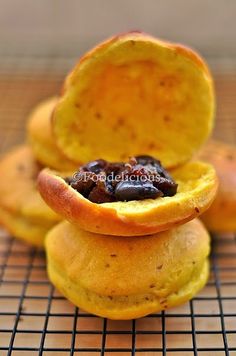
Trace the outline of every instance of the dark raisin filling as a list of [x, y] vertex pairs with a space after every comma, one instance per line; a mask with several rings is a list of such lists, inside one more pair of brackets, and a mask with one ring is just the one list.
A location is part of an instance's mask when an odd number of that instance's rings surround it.
[[147, 155], [142, 155], [130, 158], [129, 163], [117, 162], [110, 162], [100, 159], [90, 162], [85, 165], [81, 166], [79, 170], [71, 177], [64, 178], [69, 185], [80, 193], [86, 198], [95, 203], [101, 203], [119, 201], [124, 201], [150, 199], [154, 199], [158, 197], [172, 196], [176, 194], [177, 190], [177, 185], [170, 175], [162, 166], [159, 160]]

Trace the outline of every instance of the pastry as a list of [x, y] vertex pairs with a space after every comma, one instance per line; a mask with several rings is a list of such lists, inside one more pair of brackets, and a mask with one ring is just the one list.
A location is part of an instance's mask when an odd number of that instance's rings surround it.
[[100, 235], [87, 232], [78, 228], [67, 222], [62, 222], [51, 230], [47, 235], [46, 240], [47, 266], [49, 278], [52, 282], [63, 295], [79, 307], [94, 314], [112, 319], [129, 319], [141, 317], [153, 312], [158, 312], [185, 302], [193, 297], [206, 283], [208, 276], [209, 235], [201, 222], [196, 219], [186, 224], [164, 232], [150, 236], [144, 236], [139, 238], [133, 237], [128, 238]]
[[40, 222], [35, 222], [22, 215], [18, 212], [11, 212], [0, 205], [0, 225], [4, 227], [11, 235], [24, 241], [35, 246], [42, 247], [44, 246], [44, 238], [47, 232], [54, 226], [56, 222], [54, 223], [47, 221], [42, 221], [42, 225]]
[[0, 160], [0, 194], [1, 198], [0, 207], [0, 223], [6, 227], [13, 235], [36, 245], [43, 245], [45, 233], [61, 219], [58, 215], [45, 204], [37, 190], [36, 183], [36, 179], [41, 167], [35, 160], [30, 149], [27, 145], [21, 145], [8, 153]]
[[52, 133], [51, 126], [51, 116], [58, 99], [57, 97], [52, 97], [43, 101], [35, 107], [31, 113], [30, 113], [27, 125], [27, 131], [28, 141], [34, 154], [38, 161], [42, 163], [45, 166], [49, 167], [63, 171], [64, 170], [66, 171], [76, 169], [79, 165], [74, 163], [70, 160], [66, 158], [64, 154], [60, 152], [56, 145], [55, 140]]
[[199, 158], [211, 163], [215, 168], [219, 179], [219, 187], [217, 195], [214, 201], [210, 207], [201, 217], [208, 229], [215, 232], [236, 232], [236, 147], [219, 141], [211, 140], [202, 150], [199, 155]]
[[152, 199], [145, 199], [145, 193], [142, 200], [123, 201], [101, 200], [101, 204], [97, 204], [98, 198], [88, 199], [69, 185], [57, 172], [45, 170], [40, 173], [38, 182], [41, 195], [50, 207], [77, 226], [91, 232], [111, 235], [134, 236], [157, 233], [186, 222], [203, 213], [213, 201], [217, 187], [217, 178], [212, 166], [199, 161], [187, 162], [205, 141], [211, 132], [214, 114], [214, 94], [211, 76], [206, 65], [200, 57], [191, 50], [185, 47], [164, 42], [142, 33], [133, 32], [111, 38], [96, 47], [81, 59], [66, 79], [65, 85], [52, 116], [52, 127], [58, 147], [71, 159], [85, 163], [96, 158], [102, 161], [126, 162], [130, 156], [148, 155], [151, 159], [160, 161], [166, 169], [171, 169], [171, 173], [178, 186], [177, 193], [172, 196], [157, 196]]
[[178, 184], [177, 192], [174, 196], [160, 197], [153, 199], [109, 202], [98, 204], [92, 202], [70, 186], [66, 180], [57, 173], [46, 169], [41, 171], [38, 178], [38, 187], [41, 194], [46, 203], [55, 211], [66, 219], [81, 228], [93, 232], [111, 235], [134, 236], [152, 234], [161, 231], [167, 230], [177, 225], [182, 224], [190, 220], [204, 212], [210, 205], [215, 197], [217, 186], [217, 179], [214, 169], [208, 164], [196, 161], [188, 163], [172, 171], [172, 175]]
[[111, 161], [125, 161], [131, 156], [136, 155], [149, 154], [159, 159], [166, 168], [176, 166], [188, 161], [204, 142], [211, 132], [213, 123], [214, 111], [214, 95], [212, 79], [207, 66], [199, 56], [187, 47], [162, 41], [143, 33], [132, 32], [115, 36], [100, 44], [84, 55], [66, 79], [63, 90], [52, 116], [54, 136], [58, 146], [67, 157], [80, 163], [85, 163], [96, 158], [101, 158]]

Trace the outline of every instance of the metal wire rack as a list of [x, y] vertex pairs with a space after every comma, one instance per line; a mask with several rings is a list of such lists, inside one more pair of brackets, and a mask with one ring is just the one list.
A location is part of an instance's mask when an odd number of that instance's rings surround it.
[[[96, 317], [76, 308], [62, 297], [48, 281], [45, 266], [45, 257], [43, 252], [21, 243], [0, 229], [0, 355], [47, 355], [129, 355], [174, 355], [178, 356], [193, 355], [215, 356], [220, 355], [236, 355], [236, 240], [234, 235], [213, 236], [213, 246], [211, 258], [211, 275], [207, 286], [191, 301], [182, 306], [161, 313], [153, 314], [141, 319], [130, 321], [113, 321]], [[65, 73], [75, 60], [64, 58], [5, 58], [0, 61], [0, 147], [1, 153], [23, 140], [25, 120], [30, 109], [40, 100], [58, 92]], [[228, 141], [234, 142], [236, 129], [234, 95], [236, 91], [236, 66], [228, 71], [224, 69], [215, 71], [217, 96], [219, 104], [218, 111], [218, 118], [215, 135]]]

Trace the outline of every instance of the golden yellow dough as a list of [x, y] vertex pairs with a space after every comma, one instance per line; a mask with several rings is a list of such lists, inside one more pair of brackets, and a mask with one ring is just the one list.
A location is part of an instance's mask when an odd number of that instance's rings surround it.
[[84, 55], [66, 79], [63, 91], [53, 114], [53, 129], [58, 146], [68, 157], [74, 161], [83, 163], [98, 158], [102, 158], [112, 161], [124, 161], [131, 156], [141, 154], [148, 154], [158, 158], [166, 168], [173, 167], [188, 161], [204, 142], [211, 132], [212, 128], [214, 112], [214, 95], [211, 75], [204, 61], [194, 52], [186, 47], [160, 40], [143, 33], [131, 32], [115, 36], [100, 44]]
[[217, 232], [236, 232], [236, 147], [222, 142], [212, 140], [205, 146], [199, 155], [199, 157], [214, 165], [219, 179], [219, 187], [216, 198], [211, 206], [201, 217], [208, 229]]
[[[7, 229], [18, 237], [28, 240], [32, 237], [31, 243], [39, 245], [40, 233], [42, 230], [41, 243], [42, 246], [44, 237], [47, 230], [61, 220], [59, 216], [45, 204], [37, 190], [36, 184], [36, 180], [41, 167], [35, 160], [30, 149], [27, 145], [21, 145], [8, 153], [0, 160], [0, 194], [1, 198], [0, 203], [0, 207], [3, 213], [0, 220]], [[31, 231], [27, 231], [27, 226], [29, 226]]]
[[11, 235], [20, 239], [35, 246], [44, 247], [44, 241], [46, 233], [56, 224], [52, 222], [44, 222], [43, 220], [41, 225], [39, 222], [32, 222], [27, 218], [15, 212], [11, 212], [0, 206], [0, 223]]
[[70, 160], [65, 157], [60, 151], [56, 145], [55, 140], [52, 133], [51, 126], [51, 116], [58, 99], [57, 97], [52, 97], [43, 101], [34, 108], [29, 117], [27, 125], [27, 134], [29, 143], [34, 154], [37, 159], [44, 165], [56, 169], [61, 170], [66, 170], [75, 169], [79, 165], [74, 163]]
[[130, 236], [147, 235], [166, 230], [190, 220], [204, 212], [210, 205], [215, 197], [217, 186], [217, 180], [214, 168], [210, 165], [202, 162], [191, 162], [170, 172], [178, 185], [178, 190], [176, 195], [172, 197], [164, 197], [153, 199], [148, 199], [136, 201], [104, 203], [100, 204], [93, 203], [84, 197], [70, 186], [60, 177], [58, 173], [46, 169], [40, 172], [38, 179], [38, 185], [40, 193], [47, 204], [58, 213], [72, 223], [85, 230], [93, 232], [111, 235]]
[[62, 222], [51, 230], [46, 237], [47, 266], [49, 278], [62, 294], [80, 308], [97, 315], [114, 319], [129, 319], [141, 317], [153, 312], [157, 312], [178, 305], [192, 298], [206, 284], [208, 273], [209, 235], [200, 221], [194, 220], [177, 228], [154, 235], [137, 238], [130, 238], [107, 236], [86, 232], [67, 222]]

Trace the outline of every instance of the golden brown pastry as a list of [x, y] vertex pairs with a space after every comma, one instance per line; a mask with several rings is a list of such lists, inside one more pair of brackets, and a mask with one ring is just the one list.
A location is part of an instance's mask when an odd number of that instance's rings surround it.
[[198, 157], [210, 163], [215, 167], [219, 180], [219, 187], [217, 195], [212, 205], [201, 217], [208, 229], [217, 232], [236, 232], [236, 147], [219, 141], [212, 140], [203, 148]]
[[45, 100], [38, 104], [30, 114], [27, 125], [27, 134], [29, 143], [34, 154], [38, 161], [40, 161], [44, 165], [56, 169], [63, 171], [63, 170], [67, 171], [68, 170], [75, 169], [79, 165], [74, 163], [70, 160], [66, 158], [64, 154], [60, 152], [60, 151], [56, 145], [55, 140], [52, 133], [51, 126], [51, 116], [58, 99], [57, 97], [52, 97]]
[[205, 285], [208, 274], [209, 235], [200, 221], [194, 220], [186, 224], [165, 232], [150, 236], [144, 236], [139, 238], [131, 237], [129, 239], [122, 237], [107, 236], [86, 232], [67, 222], [62, 222], [51, 230], [46, 238], [47, 265], [49, 277], [52, 282], [63, 295], [79, 307], [94, 314], [112, 319], [129, 319], [141, 317], [153, 312], [157, 312], [180, 304], [190, 299]]
[[36, 179], [41, 167], [35, 160], [30, 149], [27, 145], [22, 145], [12, 150], [3, 157], [0, 162], [0, 194], [1, 198], [0, 205], [0, 223], [6, 227], [13, 235], [33, 244], [43, 246], [44, 237], [46, 232], [60, 220], [62, 219], [45, 204], [36, 188]]
[[162, 41], [143, 33], [131, 32], [112, 37], [100, 44], [84, 55], [66, 79], [62, 94], [55, 108], [53, 115], [53, 130], [55, 139], [62, 152], [74, 161], [84, 163], [97, 158], [103, 158], [109, 161], [125, 161], [132, 155], [148, 154], [161, 160], [162, 164], [167, 168], [179, 165], [189, 160], [204, 142], [211, 132], [213, 123], [214, 109], [214, 96], [212, 79], [206, 64], [197, 54], [188, 48], [180, 45]]
[[171, 197], [161, 197], [154, 199], [150, 199], [127, 201], [121, 201], [98, 204], [92, 202], [85, 198], [68, 184], [60, 174], [46, 169], [40, 172], [38, 179], [38, 187], [41, 194], [46, 203], [55, 211], [72, 223], [85, 230], [97, 233], [122, 236], [135, 236], [151, 234], [170, 229], [177, 225], [182, 224], [190, 220], [204, 212], [210, 205], [215, 197], [217, 186], [217, 178], [214, 170], [210, 165], [200, 162], [190, 162], [179, 168], [172, 171], [172, 176], [178, 184], [177, 194]]
[[0, 204], [0, 224], [13, 236], [33, 245], [40, 247], [44, 247], [44, 239], [46, 234], [57, 222], [53, 223], [50, 221], [35, 222], [17, 212], [12, 212], [4, 208]]

